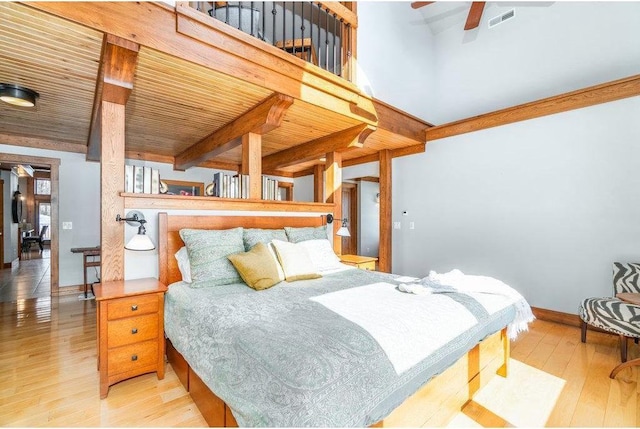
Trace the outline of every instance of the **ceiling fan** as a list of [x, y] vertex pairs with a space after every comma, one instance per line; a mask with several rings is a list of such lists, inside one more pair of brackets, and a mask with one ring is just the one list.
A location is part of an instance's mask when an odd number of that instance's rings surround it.
[[[478, 27], [480, 22], [485, 4], [485, 2], [477, 2], [473, 1], [465, 24], [464, 30], [470, 30]], [[412, 9], [417, 9], [435, 2], [431, 1], [421, 2], [412, 2], [411, 5]]]

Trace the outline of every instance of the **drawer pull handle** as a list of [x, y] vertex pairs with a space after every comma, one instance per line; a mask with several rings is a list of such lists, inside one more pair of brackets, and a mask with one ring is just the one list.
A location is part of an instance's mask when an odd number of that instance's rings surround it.
[[131, 331], [131, 334], [136, 334], [138, 333], [138, 329], [137, 328], [133, 328]]
[[138, 356], [134, 354], [134, 355], [131, 356], [131, 361], [137, 361], [138, 357]]
[[131, 310], [133, 311], [137, 311], [138, 310], [138, 306], [135, 304], [131, 306]]

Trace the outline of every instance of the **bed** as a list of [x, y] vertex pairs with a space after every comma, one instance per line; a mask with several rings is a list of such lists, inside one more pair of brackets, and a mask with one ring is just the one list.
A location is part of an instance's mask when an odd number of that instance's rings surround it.
[[[480, 321], [426, 355], [412, 355], [413, 347], [402, 349], [402, 343], [394, 343], [392, 324], [379, 323], [376, 329], [367, 325], [383, 319], [388, 308], [397, 301], [411, 301], [411, 306], [423, 298], [397, 292], [398, 276], [349, 268], [324, 273], [322, 278], [281, 283], [267, 290], [257, 292], [242, 284], [230, 284], [213, 288], [195, 289], [183, 282], [174, 254], [184, 245], [178, 231], [184, 228], [219, 230], [241, 226], [247, 228], [270, 228], [320, 226], [323, 220], [320, 216], [288, 217], [200, 216], [171, 216], [159, 213], [160, 236], [159, 241], [160, 281], [170, 286], [165, 302], [165, 327], [168, 360], [210, 426], [342, 426], [440, 426], [496, 374], [507, 376], [509, 349], [506, 327], [514, 318], [515, 309], [505, 305], [487, 316], [474, 300], [456, 293], [442, 298], [441, 313], [421, 310], [416, 317], [426, 317], [427, 323], [439, 323], [451, 314], [446, 306], [464, 307]], [[361, 306], [356, 304], [363, 298], [355, 293], [369, 293]], [[446, 322], [435, 330], [446, 330]]]

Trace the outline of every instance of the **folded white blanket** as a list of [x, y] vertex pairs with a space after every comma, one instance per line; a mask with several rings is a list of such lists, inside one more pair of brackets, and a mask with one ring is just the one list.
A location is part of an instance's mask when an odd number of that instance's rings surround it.
[[507, 297], [513, 301], [516, 309], [516, 315], [513, 322], [508, 327], [508, 335], [511, 340], [515, 339], [519, 333], [528, 330], [528, 323], [532, 322], [535, 318], [528, 303], [521, 294], [514, 289], [499, 280], [491, 277], [470, 275], [466, 275], [459, 270], [455, 269], [447, 273], [439, 274], [433, 271], [426, 277], [421, 280], [422, 285], [432, 288], [431, 293], [440, 293], [447, 292], [447, 289], [442, 289], [443, 286], [455, 289], [456, 292], [467, 293], [477, 293], [501, 295]]

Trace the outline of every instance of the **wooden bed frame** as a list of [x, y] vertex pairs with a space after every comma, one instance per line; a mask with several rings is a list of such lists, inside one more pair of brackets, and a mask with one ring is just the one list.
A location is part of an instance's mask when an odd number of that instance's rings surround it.
[[[476, 392], [496, 374], [506, 377], [510, 352], [508, 339], [505, 327], [478, 344], [447, 370], [434, 378], [406, 400], [387, 417], [374, 425], [374, 427], [423, 426], [442, 426], [470, 400]], [[284, 226], [319, 226], [323, 224], [323, 219], [319, 214], [300, 217], [252, 216], [171, 216], [159, 212], [159, 280], [167, 285], [182, 280], [174, 254], [184, 245], [179, 235], [179, 230], [183, 228], [214, 229], [225, 229], [241, 226], [249, 228], [280, 228]], [[228, 406], [208, 388], [191, 368], [184, 358], [167, 339], [166, 353], [168, 361], [191, 396], [207, 422], [211, 427], [238, 427]]]

